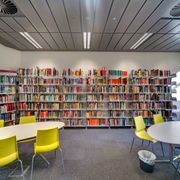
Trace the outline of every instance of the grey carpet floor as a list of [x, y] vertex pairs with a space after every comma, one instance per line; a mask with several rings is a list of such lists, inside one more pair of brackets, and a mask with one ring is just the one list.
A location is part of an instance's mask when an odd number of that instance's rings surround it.
[[[64, 129], [66, 130], [61, 130], [60, 135], [61, 142], [64, 155], [65, 171], [63, 172], [62, 168], [61, 159], [60, 153], [57, 153], [56, 158], [54, 153], [50, 153], [46, 154], [47, 159], [51, 162], [49, 168], [38, 156], [35, 161], [34, 174], [34, 180], [173, 180], [174, 174], [174, 169], [172, 165], [167, 163], [155, 163], [154, 173], [147, 173], [141, 170], [139, 166], [139, 161], [137, 153], [140, 149], [152, 150], [148, 143], [141, 147], [141, 141], [137, 140], [135, 142], [133, 149], [131, 153], [129, 151], [131, 143], [134, 133], [134, 129]], [[19, 145], [20, 157], [22, 159], [25, 166], [30, 164], [33, 152], [33, 143], [31, 142], [29, 143], [24, 143]], [[157, 156], [161, 158], [162, 153], [160, 148], [160, 144], [158, 143], [154, 145], [154, 152]], [[5, 179], [9, 170], [5, 169], [1, 171], [0, 176], [0, 180]], [[168, 155], [168, 146], [164, 145], [167, 157]], [[30, 175], [30, 171], [26, 175], [26, 179], [28, 180]], [[177, 175], [176, 180], [180, 179], [180, 175]], [[18, 179], [23, 179], [21, 178], [15, 178]]]

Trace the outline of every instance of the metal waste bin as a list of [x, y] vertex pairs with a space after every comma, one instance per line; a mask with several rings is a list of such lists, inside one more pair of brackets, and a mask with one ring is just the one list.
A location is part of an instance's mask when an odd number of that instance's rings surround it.
[[140, 162], [140, 168], [144, 171], [150, 173], [152, 173], [154, 171], [154, 167], [156, 158], [156, 155], [153, 153], [149, 151], [145, 150], [140, 150], [139, 152], [138, 150], [138, 155]]

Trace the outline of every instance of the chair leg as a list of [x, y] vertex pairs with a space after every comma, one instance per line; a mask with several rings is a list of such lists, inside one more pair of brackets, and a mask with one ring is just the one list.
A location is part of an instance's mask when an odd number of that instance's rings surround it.
[[141, 146], [143, 146], [144, 140], [142, 140]]
[[18, 160], [20, 164], [21, 172], [23, 179], [24, 180], [25, 180], [23, 167], [23, 164], [21, 160]]
[[34, 162], [34, 161], [36, 154], [34, 154], [32, 158], [31, 171], [31, 173], [30, 180], [32, 180], [33, 174]]
[[135, 139], [134, 136], [131, 144], [130, 153], [132, 150], [133, 145], [135, 140]]
[[64, 164], [63, 153], [61, 148], [58, 148], [61, 154], [62, 162], [63, 170], [64, 172]]
[[161, 141], [160, 143], [163, 156], [164, 157], [165, 156], [163, 148], [163, 145]]
[[175, 180], [176, 180], [176, 176], [180, 165], [180, 160], [177, 165], [177, 168], [175, 168], [174, 179]]
[[46, 156], [41, 155], [43, 154], [38, 154], [47, 164], [49, 167], [50, 163], [45, 157]]

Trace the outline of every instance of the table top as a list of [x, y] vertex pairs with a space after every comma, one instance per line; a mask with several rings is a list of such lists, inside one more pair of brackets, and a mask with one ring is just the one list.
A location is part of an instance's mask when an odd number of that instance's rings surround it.
[[164, 143], [180, 145], [180, 121], [169, 121], [171, 122], [166, 122], [157, 124], [150, 126], [147, 130], [148, 134], [153, 138], [158, 141], [164, 142]]
[[59, 129], [65, 126], [63, 122], [55, 121], [49, 121], [47, 122], [40, 122], [25, 124], [21, 124], [12, 126], [8, 126], [1, 128], [0, 129], [0, 139], [1, 139], [15, 135], [16, 135], [17, 142], [18, 141], [25, 140], [31, 138], [36, 137], [37, 131], [38, 130], [48, 129], [56, 127]]

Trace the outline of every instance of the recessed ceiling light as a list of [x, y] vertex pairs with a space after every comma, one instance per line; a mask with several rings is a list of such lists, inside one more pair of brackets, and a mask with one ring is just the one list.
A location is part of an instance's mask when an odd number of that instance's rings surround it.
[[40, 48], [41, 50], [42, 46], [39, 45], [27, 32], [19, 32], [23, 37], [27, 39], [30, 43], [38, 49]]
[[152, 36], [153, 33], [145, 33], [132, 47], [129, 49], [136, 49], [138, 47], [146, 40], [151, 36]]
[[113, 19], [114, 22], [116, 19], [116, 17], [111, 18]]

